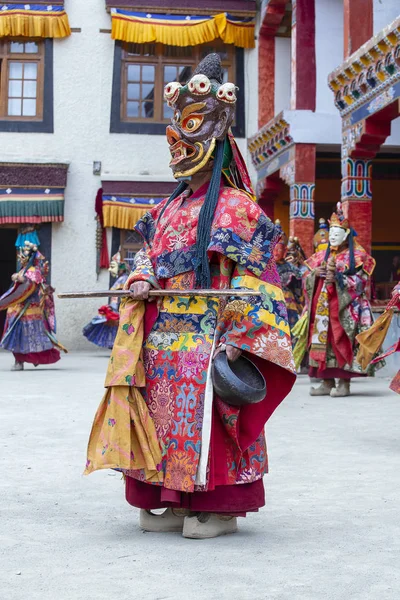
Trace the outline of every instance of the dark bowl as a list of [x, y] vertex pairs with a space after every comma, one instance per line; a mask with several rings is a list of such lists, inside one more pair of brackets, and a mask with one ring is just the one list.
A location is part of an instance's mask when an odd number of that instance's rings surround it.
[[265, 398], [267, 389], [265, 379], [253, 362], [242, 355], [234, 362], [229, 361], [225, 352], [220, 352], [213, 361], [212, 370], [212, 376], [213, 386], [216, 394], [228, 404], [235, 406], [242, 406], [248, 404], [254, 404], [260, 402]]

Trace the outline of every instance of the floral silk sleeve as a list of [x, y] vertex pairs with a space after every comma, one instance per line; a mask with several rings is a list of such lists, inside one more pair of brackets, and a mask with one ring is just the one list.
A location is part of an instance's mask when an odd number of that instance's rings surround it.
[[363, 295], [365, 292], [369, 277], [362, 269], [353, 275], [346, 275], [339, 273], [339, 277], [336, 278], [336, 288], [338, 293], [340, 310], [342, 310], [352, 303], [357, 298]]
[[143, 248], [135, 255], [132, 272], [130, 274], [125, 284], [125, 289], [129, 289], [134, 282], [141, 281], [148, 282], [153, 288], [160, 289], [160, 285], [155, 275], [152, 263], [148, 251], [148, 245], [145, 241]]
[[[233, 298], [227, 304], [219, 320], [217, 332], [217, 340], [223, 343], [235, 346], [243, 351], [247, 351], [273, 363], [280, 364], [286, 368], [295, 372], [293, 359], [290, 333], [283, 293], [279, 287], [255, 277], [251, 272], [237, 264], [231, 282], [231, 288], [250, 289], [248, 297]], [[263, 296], [251, 296], [251, 290], [261, 292]]]
[[162, 202], [159, 206], [148, 212], [139, 220], [135, 226], [135, 230], [143, 237], [143, 247], [135, 256], [132, 270], [125, 284], [125, 289], [129, 289], [133, 282], [144, 281], [149, 283], [153, 288], [160, 289], [160, 284], [155, 274], [154, 268], [151, 259], [150, 254], [156, 230], [156, 225], [158, 212], [165, 202]]

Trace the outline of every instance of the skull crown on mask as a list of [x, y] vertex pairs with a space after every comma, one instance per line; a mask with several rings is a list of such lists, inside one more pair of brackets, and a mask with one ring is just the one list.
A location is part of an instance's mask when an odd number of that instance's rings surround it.
[[172, 82], [165, 85], [164, 97], [170, 107], [174, 110], [174, 114], [166, 131], [171, 157], [170, 166], [176, 179], [187, 179], [205, 167], [212, 157], [216, 142], [225, 138], [234, 120], [236, 97], [236, 88], [234, 84], [228, 83], [221, 84], [214, 79], [209, 79], [205, 74], [195, 73], [186, 85], [182, 86], [179, 82]]

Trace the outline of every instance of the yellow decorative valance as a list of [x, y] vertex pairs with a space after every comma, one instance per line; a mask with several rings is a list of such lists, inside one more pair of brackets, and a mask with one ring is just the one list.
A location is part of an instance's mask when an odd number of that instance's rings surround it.
[[49, 2], [48, 4], [23, 4], [12, 2], [7, 3], [0, 3], [0, 37], [20, 37], [18, 36], [33, 38], [61, 38], [68, 37], [71, 33], [67, 14], [63, 5], [53, 5]]
[[112, 20], [112, 39], [139, 44], [157, 42], [167, 45], [184, 47], [207, 43], [219, 38], [226, 44], [233, 44], [238, 47], [247, 48], [254, 48], [254, 33], [255, 23], [252, 18], [240, 18], [223, 13], [212, 16], [174, 15], [149, 14], [113, 8], [111, 12]]
[[102, 200], [102, 206], [104, 227], [116, 227], [116, 228], [132, 230], [137, 221], [147, 212], [162, 200], [164, 197], [133, 197], [119, 196], [103, 195]]

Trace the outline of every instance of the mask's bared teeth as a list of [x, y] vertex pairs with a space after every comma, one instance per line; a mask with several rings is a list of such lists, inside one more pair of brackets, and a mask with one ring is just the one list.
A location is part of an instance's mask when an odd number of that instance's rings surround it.
[[188, 148], [184, 142], [177, 142], [170, 148], [171, 158], [170, 165], [175, 165], [188, 158], [192, 157], [195, 153], [195, 149], [190, 147]]

